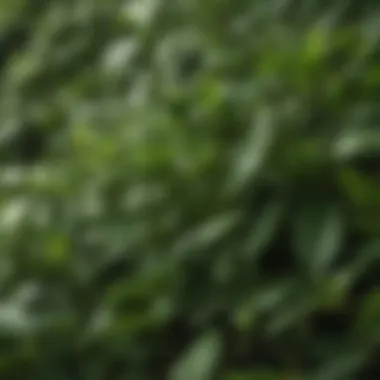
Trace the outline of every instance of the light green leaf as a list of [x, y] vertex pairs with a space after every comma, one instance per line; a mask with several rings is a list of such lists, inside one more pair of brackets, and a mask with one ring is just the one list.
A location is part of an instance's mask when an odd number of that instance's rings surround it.
[[364, 130], [352, 130], [344, 134], [338, 138], [335, 144], [334, 149], [335, 156], [339, 159], [344, 161], [357, 158], [357, 157], [365, 155], [380, 154], [380, 131], [372, 129], [366, 129]]
[[169, 378], [171, 380], [210, 380], [213, 376], [222, 352], [222, 343], [221, 336], [215, 331], [209, 331], [193, 343], [179, 360], [172, 368]]
[[228, 186], [231, 186], [231, 190], [233, 191], [244, 186], [258, 175], [267, 161], [270, 150], [273, 145], [275, 138], [275, 125], [271, 110], [262, 111], [255, 120], [247, 137], [243, 142], [236, 153], [236, 159], [233, 164], [231, 176], [229, 180]]
[[217, 215], [202, 223], [195, 228], [185, 233], [183, 237], [181, 237], [175, 246], [173, 250], [181, 255], [188, 252], [205, 249], [224, 238], [236, 225], [239, 220], [239, 212], [230, 212], [223, 214]]

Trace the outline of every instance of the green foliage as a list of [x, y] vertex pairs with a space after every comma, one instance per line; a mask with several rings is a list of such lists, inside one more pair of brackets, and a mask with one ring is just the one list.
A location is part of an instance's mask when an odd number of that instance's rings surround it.
[[0, 5], [0, 206], [0, 374], [3, 379], [143, 380], [148, 379], [195, 380], [349, 380], [374, 378], [379, 374], [380, 314], [380, 178], [380, 138], [378, 102], [380, 93], [379, 30], [380, 9], [375, 1], [219, 0], [138, 1], [105, 0], [3, 0]]

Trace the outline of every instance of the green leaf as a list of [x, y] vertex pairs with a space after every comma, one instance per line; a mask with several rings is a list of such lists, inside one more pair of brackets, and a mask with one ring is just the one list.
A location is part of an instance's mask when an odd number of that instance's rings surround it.
[[271, 110], [263, 110], [254, 121], [249, 131], [248, 135], [236, 152], [236, 158], [233, 164], [231, 175], [229, 179], [228, 186], [232, 191], [235, 191], [251, 182], [261, 171], [265, 165], [269, 157], [269, 154], [274, 143], [276, 134], [276, 129], [274, 123], [274, 119]]
[[365, 297], [360, 308], [359, 314], [354, 327], [355, 336], [359, 339], [364, 339], [369, 342], [376, 343], [380, 342], [380, 288], [375, 288]]
[[313, 276], [319, 277], [325, 275], [331, 268], [341, 251], [345, 230], [344, 222], [339, 208], [333, 204], [325, 203], [318, 204], [313, 202], [301, 209], [298, 215], [295, 216], [294, 233], [294, 247], [300, 264], [304, 268]]
[[350, 167], [345, 167], [340, 170], [339, 176], [339, 180], [343, 191], [352, 202], [361, 207], [380, 207], [380, 182], [375, 178], [370, 177], [365, 175], [359, 171], [354, 169]]
[[300, 376], [287, 373], [276, 372], [268, 370], [269, 371], [261, 370], [257, 370], [255, 371], [249, 371], [241, 373], [240, 372], [228, 374], [224, 380], [300, 380]]
[[212, 379], [222, 352], [222, 340], [220, 335], [215, 331], [209, 331], [202, 336], [197, 340], [191, 344], [187, 351], [182, 355], [177, 363], [176, 362], [172, 369], [169, 378], [171, 380], [207, 380]]
[[337, 158], [342, 161], [352, 160], [362, 156], [380, 155], [380, 131], [373, 129], [361, 129], [357, 130], [353, 130], [346, 132], [338, 138], [335, 144], [334, 149], [334, 153]]
[[332, 37], [328, 35], [328, 30], [324, 29], [320, 27], [314, 27], [308, 32], [305, 39], [305, 43], [303, 52], [304, 58], [307, 63], [315, 63], [325, 58], [326, 54], [331, 46], [328, 39]]
[[236, 225], [240, 219], [239, 216], [239, 212], [228, 212], [223, 214], [217, 215], [200, 224], [195, 228], [185, 233], [183, 237], [181, 237], [174, 247], [174, 252], [177, 252], [181, 255], [199, 250], [203, 250], [220, 241], [230, 233]]
[[285, 203], [281, 200], [274, 200], [264, 207], [257, 220], [253, 225], [248, 238], [245, 244], [244, 250], [249, 257], [257, 257], [257, 255], [261, 253], [272, 240], [282, 219], [285, 209]]
[[320, 370], [313, 376], [311, 376], [311, 380], [336, 380], [357, 379], [356, 375], [358, 370], [365, 362], [368, 357], [368, 353], [364, 350], [359, 350], [347, 349], [346, 351], [333, 357], [329, 362], [324, 364]]

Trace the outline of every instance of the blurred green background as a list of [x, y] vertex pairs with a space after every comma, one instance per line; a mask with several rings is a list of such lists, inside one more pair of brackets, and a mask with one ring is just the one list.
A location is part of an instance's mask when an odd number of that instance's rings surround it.
[[0, 9], [0, 379], [75, 380], [351, 380], [376, 379], [380, 374], [380, 113], [380, 6], [376, 0], [267, 0], [1, 0]]

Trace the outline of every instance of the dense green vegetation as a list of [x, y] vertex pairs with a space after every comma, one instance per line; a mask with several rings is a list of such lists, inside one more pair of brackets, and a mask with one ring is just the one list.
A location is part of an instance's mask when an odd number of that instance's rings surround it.
[[334, 380], [375, 379], [379, 375], [380, 313], [380, 115], [380, 9], [376, 1], [268, 0], [135, 0], [3, 0], [0, 4], [0, 249], [0, 379], [81, 380]]

